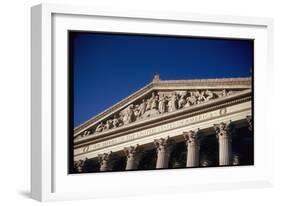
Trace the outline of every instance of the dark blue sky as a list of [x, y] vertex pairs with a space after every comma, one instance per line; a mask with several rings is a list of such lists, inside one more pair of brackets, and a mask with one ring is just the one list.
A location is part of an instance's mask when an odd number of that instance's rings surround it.
[[73, 47], [74, 93], [74, 125], [75, 127], [119, 101], [152, 81], [154, 74], [159, 73], [161, 78], [165, 80], [191, 79], [210, 78], [241, 77], [248, 77], [251, 75], [250, 70], [253, 66], [253, 41], [247, 40], [214, 39], [198, 38], [182, 38], [162, 36], [123, 35], [109, 34], [86, 33], [80, 32], [70, 36]]

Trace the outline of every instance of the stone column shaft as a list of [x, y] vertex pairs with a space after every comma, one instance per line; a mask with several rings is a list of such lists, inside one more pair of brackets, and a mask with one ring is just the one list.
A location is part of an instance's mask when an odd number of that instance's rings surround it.
[[101, 154], [98, 155], [100, 166], [100, 171], [111, 171], [112, 169], [112, 152], [107, 153]]
[[219, 140], [219, 164], [222, 165], [231, 165], [232, 163], [232, 147], [231, 140], [227, 138], [223, 138]]
[[186, 167], [198, 167], [199, 165], [199, 153], [200, 149], [199, 134], [199, 130], [195, 131], [190, 131], [186, 133], [184, 133], [184, 137], [186, 141], [187, 149], [187, 156]]
[[133, 170], [138, 168], [140, 157], [140, 149], [139, 145], [135, 145], [137, 146], [126, 147], [124, 148], [124, 152], [127, 158], [126, 168], [124, 169], [129, 170]]
[[129, 170], [133, 170], [138, 168], [138, 160], [137, 160], [134, 158], [129, 158], [127, 159], [126, 168], [124, 169]]
[[230, 121], [228, 124], [224, 123], [222, 123], [215, 125], [214, 126], [219, 143], [219, 165], [232, 165], [232, 131], [233, 129], [232, 124]]
[[156, 168], [168, 168], [169, 158], [170, 155], [168, 153], [170, 152], [164, 151], [158, 151], [157, 155], [157, 159]]
[[188, 145], [188, 149], [187, 158], [186, 167], [198, 167], [199, 165], [199, 145], [194, 145], [190, 144]]
[[165, 138], [161, 138], [157, 140], [154, 140], [154, 143], [157, 149], [157, 157], [156, 168], [168, 168], [169, 159], [170, 157], [171, 145], [171, 141], [169, 137]]

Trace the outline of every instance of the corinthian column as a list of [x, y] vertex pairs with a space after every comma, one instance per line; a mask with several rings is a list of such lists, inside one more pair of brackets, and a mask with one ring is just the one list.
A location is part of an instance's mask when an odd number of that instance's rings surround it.
[[100, 171], [108, 171], [112, 170], [112, 152], [108, 152], [110, 153], [106, 153], [100, 154], [98, 155], [100, 166]]
[[85, 168], [84, 170], [85, 164], [88, 160], [87, 158], [84, 159], [82, 161], [82, 159], [78, 161], [75, 161], [74, 164], [74, 168], [77, 172], [82, 173], [80, 172], [85, 172]]
[[134, 146], [126, 147], [124, 149], [124, 152], [127, 158], [126, 169], [127, 170], [133, 170], [138, 168], [140, 157], [140, 149], [139, 145]]
[[215, 124], [214, 127], [219, 143], [219, 165], [231, 165], [232, 163], [232, 128], [233, 130], [232, 124], [231, 122], [227, 123], [223, 123], [223, 122], [219, 124]]
[[199, 129], [196, 131], [194, 131], [184, 132], [183, 136], [184, 136], [186, 142], [187, 150], [187, 156], [186, 167], [198, 167], [199, 165], [199, 152], [200, 148], [199, 135]]
[[169, 158], [170, 158], [171, 146], [171, 140], [169, 136], [166, 138], [161, 138], [153, 141], [156, 147], [157, 151], [157, 159], [156, 168], [168, 168]]

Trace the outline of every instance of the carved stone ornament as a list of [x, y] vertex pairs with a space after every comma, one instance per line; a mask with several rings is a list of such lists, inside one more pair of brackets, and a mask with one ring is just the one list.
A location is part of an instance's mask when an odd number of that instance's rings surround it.
[[186, 142], [186, 145], [190, 144], [194, 144], [199, 143], [200, 139], [199, 140], [200, 136], [200, 131], [198, 128], [197, 130], [193, 131], [195, 130], [191, 130], [187, 132], [184, 132], [183, 135]]
[[112, 156], [112, 152], [111, 151], [108, 153], [99, 154], [98, 157], [100, 165], [109, 164], [111, 162]]
[[120, 127], [137, 121], [143, 119], [156, 116], [163, 114], [172, 112], [213, 100], [222, 97], [229, 95], [231, 92], [224, 89], [222, 90], [218, 90], [212, 91], [208, 89], [204, 90], [197, 90], [163, 91], [154, 91], [149, 95], [141, 99], [137, 100], [133, 103], [124, 108], [120, 111], [114, 114], [110, 117], [100, 122], [95, 126], [89, 130], [86, 131], [77, 137], [83, 137], [92, 134], [100, 133], [106, 131]]
[[128, 159], [131, 158], [136, 157], [138, 154], [139, 156], [139, 154], [141, 150], [139, 145], [138, 144], [135, 146], [125, 147], [124, 150], [124, 152], [126, 156]]
[[85, 164], [88, 160], [87, 157], [86, 159], [80, 160], [74, 162], [74, 169], [78, 172], [83, 172]]
[[228, 123], [221, 122], [220, 124], [215, 124], [214, 127], [216, 134], [217, 138], [220, 139], [227, 138], [231, 138], [231, 136], [233, 132], [234, 129], [233, 124], [230, 120]]
[[170, 137], [169, 136], [166, 138], [162, 138], [154, 140], [154, 144], [158, 152], [159, 151], [166, 151], [170, 149], [171, 147], [172, 141]]

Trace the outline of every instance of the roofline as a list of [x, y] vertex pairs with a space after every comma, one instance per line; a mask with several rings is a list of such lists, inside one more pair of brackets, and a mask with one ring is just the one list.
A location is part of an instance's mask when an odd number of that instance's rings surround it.
[[135, 92], [107, 109], [100, 113], [94, 116], [88, 120], [74, 128], [74, 135], [78, 135], [79, 133], [84, 131], [84, 129], [87, 129], [89, 125], [90, 125], [94, 122], [109, 114], [121, 105], [131, 101], [131, 100], [140, 95], [150, 90], [156, 86], [159, 88], [159, 86], [170, 85], [178, 86], [182, 84], [190, 86], [209, 86], [207, 85], [213, 86], [217, 84], [224, 84], [225, 86], [230, 85], [234, 85], [238, 83], [243, 83], [251, 87], [251, 82], [252, 78], [250, 77], [240, 77], [236, 78], [222, 78], [202, 79], [180, 80], [161, 80], [159, 79], [155, 81], [155, 80]]
[[142, 88], [138, 90], [132, 94], [128, 96], [122, 100], [118, 102], [112, 106], [100, 113], [94, 116], [88, 120], [74, 128], [74, 133], [76, 133], [76, 130], [82, 129], [84, 129], [80, 127], [84, 127], [89, 125], [87, 124], [91, 124], [94, 120], [104, 116], [108, 113], [113, 110], [118, 106], [124, 102], [128, 101], [128, 99], [132, 99], [138, 95], [140, 93], [147, 91], [153, 87], [153, 83], [151, 82]]

